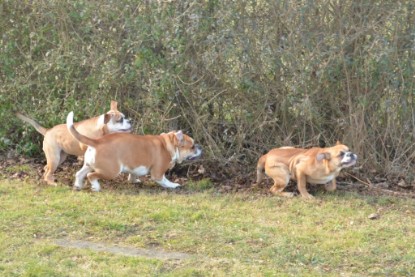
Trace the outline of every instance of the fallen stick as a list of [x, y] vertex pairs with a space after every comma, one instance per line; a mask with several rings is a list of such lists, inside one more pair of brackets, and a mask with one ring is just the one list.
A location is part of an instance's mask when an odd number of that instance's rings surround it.
[[346, 174], [359, 182], [367, 186], [369, 189], [382, 192], [386, 194], [391, 194], [394, 196], [399, 196], [404, 197], [415, 198], [415, 194], [413, 193], [407, 193], [390, 190], [381, 188], [379, 188], [373, 185], [369, 179], [367, 179], [367, 182], [364, 181], [353, 175], [349, 173], [345, 172]]

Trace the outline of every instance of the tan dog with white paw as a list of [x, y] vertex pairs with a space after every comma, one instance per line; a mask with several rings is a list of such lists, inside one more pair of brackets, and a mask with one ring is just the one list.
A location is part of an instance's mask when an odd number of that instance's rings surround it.
[[84, 178], [87, 177], [91, 184], [92, 191], [100, 191], [100, 185], [97, 179], [113, 179], [123, 172], [127, 172], [136, 176], [142, 176], [150, 173], [153, 180], [165, 188], [175, 188], [181, 185], [169, 181], [165, 176], [166, 171], [174, 166], [176, 162], [180, 163], [184, 160], [190, 160], [198, 158], [201, 155], [202, 151], [199, 145], [194, 144], [194, 140], [180, 131], [163, 134], [157, 136], [147, 135], [144, 136], [131, 134], [110, 134], [98, 139], [93, 139], [79, 133], [76, 129], [73, 123], [73, 111], [67, 116], [67, 128], [74, 137], [78, 141], [89, 146], [85, 154], [84, 163], [82, 169], [77, 172], [74, 188], [78, 190], [82, 189], [84, 185]]
[[[46, 129], [30, 118], [20, 113], [16, 113], [17, 117], [30, 124], [40, 133], [44, 136], [43, 145], [43, 149], [46, 157], [47, 163], [45, 167], [44, 180], [49, 184], [56, 185], [53, 174], [56, 170], [58, 166], [64, 162], [68, 154], [70, 155], [81, 156], [85, 153], [87, 146], [75, 140], [68, 130], [65, 124], [59, 124], [50, 129]], [[131, 125], [128, 119], [126, 121], [124, 114], [118, 111], [116, 101], [111, 101], [111, 109], [105, 114], [76, 123], [76, 128], [83, 134], [93, 138], [99, 138], [106, 134], [117, 132], [131, 132]]]
[[357, 155], [349, 151], [348, 147], [338, 142], [335, 146], [326, 148], [316, 148], [307, 149], [288, 147], [284, 147], [273, 149], [259, 159], [257, 166], [257, 180], [256, 184], [260, 184], [265, 174], [274, 180], [274, 184], [270, 190], [273, 194], [290, 197], [294, 194], [283, 191], [290, 179], [297, 181], [298, 190], [303, 198], [310, 199], [314, 197], [306, 191], [306, 183], [315, 184], [325, 184], [328, 191], [334, 191], [336, 188], [336, 181], [335, 179], [343, 168], [352, 166], [356, 163]]

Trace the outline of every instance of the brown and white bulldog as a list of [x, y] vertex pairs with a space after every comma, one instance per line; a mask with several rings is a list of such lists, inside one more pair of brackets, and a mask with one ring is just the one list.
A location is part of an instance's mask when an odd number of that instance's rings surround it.
[[[17, 117], [30, 124], [41, 134], [44, 136], [43, 145], [43, 150], [46, 156], [47, 164], [45, 167], [44, 180], [49, 184], [56, 185], [54, 176], [53, 175], [59, 165], [64, 162], [68, 154], [71, 155], [81, 156], [85, 153], [87, 146], [74, 139], [72, 135], [69, 132], [65, 124], [60, 124], [48, 129], [43, 127], [32, 119], [20, 113], [16, 113]], [[131, 123], [125, 118], [124, 114], [118, 111], [116, 101], [111, 101], [111, 109], [105, 114], [79, 122], [75, 124], [76, 128], [83, 134], [92, 138], [98, 138], [104, 135], [116, 132], [131, 132]]]
[[259, 159], [257, 166], [257, 180], [256, 184], [260, 184], [264, 175], [264, 170], [266, 175], [270, 177], [274, 180], [274, 184], [270, 190], [273, 194], [292, 197], [293, 193], [283, 192], [290, 179], [297, 181], [298, 189], [302, 197], [308, 199], [314, 198], [306, 191], [306, 183], [315, 184], [325, 184], [326, 191], [334, 191], [336, 188], [336, 181], [335, 179], [343, 168], [353, 166], [357, 160], [357, 155], [351, 152], [347, 146], [338, 142], [335, 146], [326, 148], [316, 148], [307, 149], [288, 147], [284, 147], [273, 149]]
[[76, 173], [74, 189], [79, 190], [83, 188], [84, 184], [84, 179], [86, 176], [91, 184], [92, 191], [100, 191], [100, 185], [97, 179], [113, 179], [123, 172], [127, 172], [136, 176], [142, 176], [150, 173], [152, 179], [165, 188], [175, 188], [181, 185], [169, 181], [165, 176], [165, 172], [177, 163], [181, 163], [184, 160], [192, 160], [197, 158], [201, 155], [202, 151], [200, 146], [194, 143], [192, 138], [182, 133], [182, 131], [165, 133], [157, 135], [112, 134], [96, 139], [90, 138], [79, 133], [73, 123], [73, 112], [70, 112], [67, 117], [67, 128], [76, 140], [84, 144], [89, 145], [85, 155], [83, 168]]

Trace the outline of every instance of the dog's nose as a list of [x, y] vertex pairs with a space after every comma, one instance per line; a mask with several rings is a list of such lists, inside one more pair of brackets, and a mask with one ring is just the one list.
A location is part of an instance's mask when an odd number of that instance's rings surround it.
[[357, 155], [351, 152], [347, 152], [345, 155], [346, 157], [352, 159], [353, 160], [357, 160]]
[[203, 151], [202, 152], [202, 147], [200, 145], [196, 144], [197, 145], [194, 145], [195, 150], [195, 154], [197, 155], [201, 155]]

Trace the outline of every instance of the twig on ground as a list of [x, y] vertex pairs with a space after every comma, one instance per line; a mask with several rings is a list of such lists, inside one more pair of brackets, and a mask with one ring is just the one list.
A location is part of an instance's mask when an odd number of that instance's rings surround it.
[[415, 198], [415, 194], [413, 193], [409, 193], [394, 191], [386, 189], [380, 188], [374, 186], [368, 178], [367, 181], [368, 182], [363, 181], [355, 176], [349, 173], [345, 172], [346, 174], [359, 182], [365, 185], [370, 189], [377, 191], [395, 196], [397, 196]]

